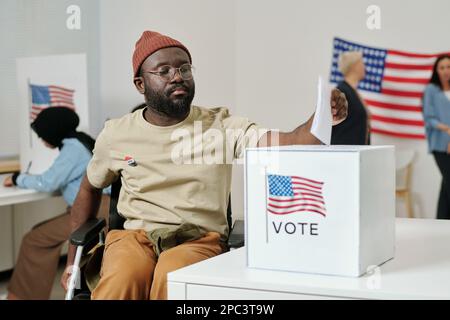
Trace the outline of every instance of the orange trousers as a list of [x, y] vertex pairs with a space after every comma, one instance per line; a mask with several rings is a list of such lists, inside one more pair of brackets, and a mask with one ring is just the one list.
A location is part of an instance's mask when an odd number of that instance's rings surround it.
[[105, 243], [105, 248], [100, 275], [100, 280], [91, 295], [91, 299], [105, 299], [156, 300], [167, 299], [167, 273], [217, 255], [223, 252], [219, 234], [211, 231], [201, 238], [196, 240], [187, 242], [162, 252], [157, 259], [152, 244], [143, 230], [113, 230], [108, 233]]

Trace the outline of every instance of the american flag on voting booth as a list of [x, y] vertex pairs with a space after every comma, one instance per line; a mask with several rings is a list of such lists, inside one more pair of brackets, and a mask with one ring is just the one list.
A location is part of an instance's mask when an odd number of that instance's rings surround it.
[[422, 98], [424, 90], [432, 75], [432, 69], [436, 59], [440, 54], [424, 54], [407, 52], [389, 49], [376, 48], [344, 40], [339, 38], [334, 38], [330, 82], [337, 83], [344, 79], [338, 68], [338, 58], [341, 53], [347, 51], [362, 51], [366, 70], [366, 77], [359, 84], [358, 90], [368, 108], [371, 115], [370, 121], [372, 133], [387, 135], [400, 138], [417, 139], [425, 139], [425, 132], [422, 111]]
[[41, 111], [49, 107], [65, 107], [75, 109], [73, 98], [74, 94], [74, 90], [66, 88], [61, 86], [53, 85], [38, 85], [30, 84], [31, 94], [31, 102], [30, 119], [34, 120]]
[[267, 207], [268, 214], [283, 215], [302, 212], [315, 214], [319, 214], [325, 217], [326, 213], [325, 202], [323, 197], [322, 190], [324, 183], [319, 181], [314, 180], [298, 176], [291, 176], [268, 174], [267, 177], [268, 184]]

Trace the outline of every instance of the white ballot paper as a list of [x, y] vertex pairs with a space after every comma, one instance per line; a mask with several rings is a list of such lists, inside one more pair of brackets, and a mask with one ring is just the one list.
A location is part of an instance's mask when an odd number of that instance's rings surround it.
[[318, 83], [318, 92], [316, 109], [311, 129], [311, 133], [323, 143], [326, 145], [330, 145], [332, 128], [332, 118], [330, 102], [331, 97], [330, 95], [331, 93], [329, 89], [323, 81], [323, 77], [319, 76]]

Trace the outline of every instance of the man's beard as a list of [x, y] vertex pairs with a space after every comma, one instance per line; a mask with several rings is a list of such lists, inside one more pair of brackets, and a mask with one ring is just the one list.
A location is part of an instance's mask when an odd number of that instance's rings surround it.
[[[163, 114], [171, 118], [181, 118], [185, 116], [189, 113], [191, 104], [195, 94], [195, 83], [189, 88], [182, 85], [176, 85], [168, 89], [163, 92], [157, 92], [153, 90], [150, 86], [145, 85], [145, 93], [146, 103], [148, 107], [153, 109], [159, 113]], [[175, 91], [178, 88], [183, 88], [188, 93], [181, 98], [173, 99], [170, 98], [171, 93]]]

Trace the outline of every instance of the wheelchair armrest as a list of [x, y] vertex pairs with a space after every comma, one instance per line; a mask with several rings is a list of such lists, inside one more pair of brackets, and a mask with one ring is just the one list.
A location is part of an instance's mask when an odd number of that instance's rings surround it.
[[80, 227], [70, 235], [70, 243], [76, 246], [84, 246], [94, 240], [98, 236], [101, 231], [106, 225], [105, 219], [102, 218], [98, 219], [89, 219]]
[[234, 223], [228, 239], [228, 244], [229, 248], [234, 248], [232, 249], [239, 248], [243, 246], [244, 246], [245, 238], [245, 233], [244, 226], [245, 228], [244, 220], [236, 220]]

